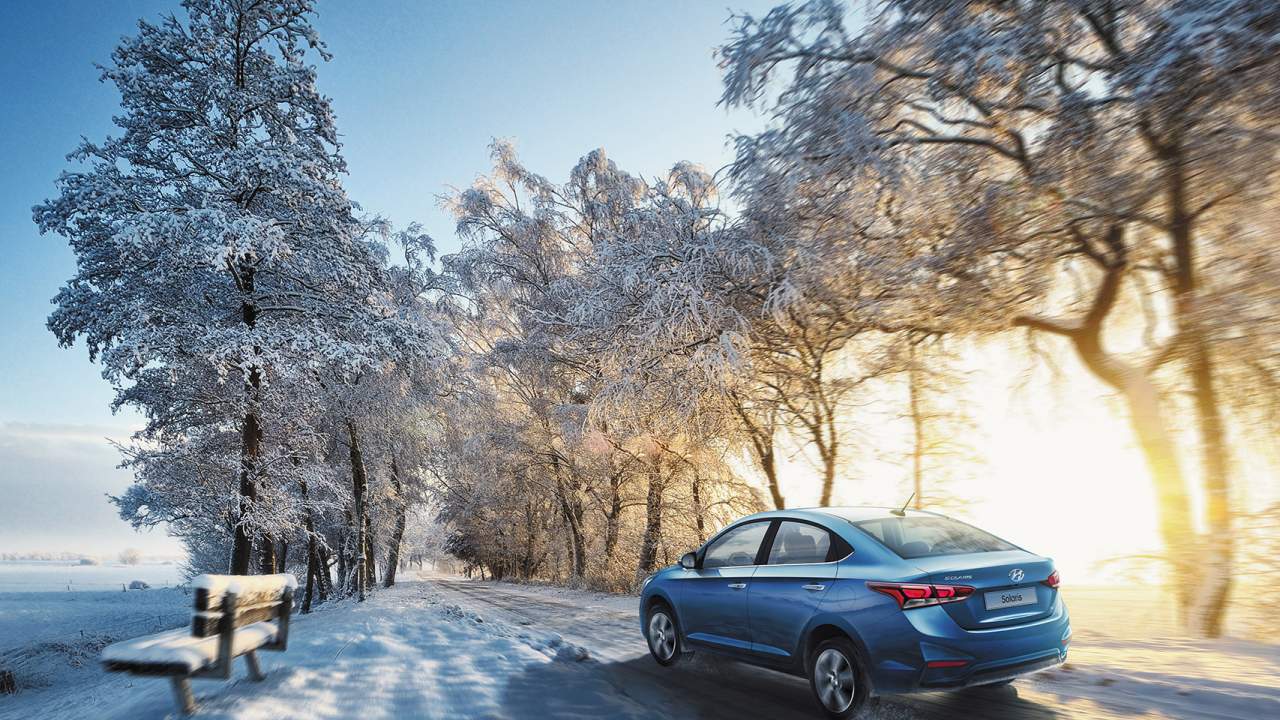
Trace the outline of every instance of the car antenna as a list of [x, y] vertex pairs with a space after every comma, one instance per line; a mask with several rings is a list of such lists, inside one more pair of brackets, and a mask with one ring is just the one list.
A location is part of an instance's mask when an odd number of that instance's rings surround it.
[[907, 507], [915, 497], [914, 491], [905, 503], [903, 505], [900, 509], [894, 510], [890, 510], [892, 514], [899, 517], [905, 517], [906, 514], [905, 511]]

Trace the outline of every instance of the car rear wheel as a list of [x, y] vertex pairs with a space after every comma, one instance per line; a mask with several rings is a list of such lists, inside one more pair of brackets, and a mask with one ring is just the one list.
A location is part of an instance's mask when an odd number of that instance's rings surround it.
[[648, 617], [646, 637], [651, 655], [660, 665], [669, 666], [678, 662], [682, 654], [682, 647], [674, 613], [664, 604], [657, 604], [650, 612]]
[[842, 719], [857, 718], [868, 703], [869, 688], [864, 673], [857, 660], [858, 656], [852, 643], [844, 638], [833, 638], [823, 642], [814, 649], [809, 658], [809, 677], [815, 698], [828, 717]]

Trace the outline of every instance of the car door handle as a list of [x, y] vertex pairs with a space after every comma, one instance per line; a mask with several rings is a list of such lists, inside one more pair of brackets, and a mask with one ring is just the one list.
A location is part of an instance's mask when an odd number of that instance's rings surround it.
[[747, 584], [743, 582], [738, 582], [734, 583], [727, 584], [729, 588], [737, 590], [745, 589], [747, 586]]
[[807, 584], [802, 586], [804, 590], [811, 591], [818, 591], [825, 590], [825, 585], [821, 584]]

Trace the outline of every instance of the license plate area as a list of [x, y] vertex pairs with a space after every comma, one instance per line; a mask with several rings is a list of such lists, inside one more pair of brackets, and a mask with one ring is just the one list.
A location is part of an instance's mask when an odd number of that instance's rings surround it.
[[988, 592], [984, 595], [985, 606], [987, 610], [995, 610], [1037, 604], [1036, 588], [1029, 586], [998, 591]]

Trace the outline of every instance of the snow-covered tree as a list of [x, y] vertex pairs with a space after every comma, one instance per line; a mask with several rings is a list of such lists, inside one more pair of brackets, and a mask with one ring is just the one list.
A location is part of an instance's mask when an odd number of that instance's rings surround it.
[[[137, 406], [149, 420], [137, 439], [145, 445], [178, 448], [198, 437], [238, 435], [231, 571], [249, 573], [254, 539], [268, 552], [278, 528], [264, 494], [285, 492], [267, 479], [299, 451], [280, 438], [272, 442], [265, 433], [290, 422], [288, 397], [307, 392], [315, 367], [334, 367], [352, 373], [379, 366], [414, 339], [391, 303], [381, 242], [357, 215], [338, 178], [344, 169], [330, 103], [318, 90], [312, 59], [328, 57], [311, 24], [308, 0], [185, 0], [184, 16], [140, 23], [137, 35], [122, 40], [101, 75], [121, 92], [121, 112], [115, 118], [119, 133], [99, 142], [84, 141], [71, 155], [72, 167], [58, 178], [59, 195], [33, 209], [40, 230], [65, 236], [77, 256], [77, 273], [57, 295], [49, 326], [65, 346], [81, 338], [118, 391], [116, 404]], [[226, 498], [215, 494], [209, 507], [221, 508]]]
[[[1161, 527], [1181, 608], [1193, 628], [1210, 636], [1220, 632], [1233, 555], [1229, 459], [1219, 379], [1231, 358], [1213, 352], [1217, 325], [1232, 321], [1211, 292], [1223, 258], [1267, 255], [1265, 246], [1239, 246], [1229, 231], [1235, 218], [1275, 194], [1280, 6], [1258, 0], [1101, 0], [1025, 3], [894, 0], [871, 3], [856, 23], [835, 0], [815, 0], [738, 18], [733, 38], [721, 50], [727, 104], [767, 104], [776, 124], [763, 134], [739, 139], [734, 176], [745, 195], [756, 198], [808, 191], [870, 223], [868, 236], [842, 256], [845, 265], [875, 270], [886, 279], [879, 312], [896, 323], [955, 331], [994, 331], [1016, 325], [1065, 339], [1090, 371], [1125, 400], [1157, 492]], [[1189, 389], [1200, 448], [1207, 533], [1199, 535], [1162, 389]], [[1145, 296], [1157, 316], [1152, 332], [1114, 341], [1122, 317]], [[1089, 288], [1060, 318], [1064, 284], [1082, 275]]]
[[[591, 582], [617, 589], [633, 586], [637, 576], [703, 538], [731, 505], [740, 508], [749, 494], [725, 469], [722, 444], [703, 445], [704, 438], [659, 403], [634, 403], [626, 413], [611, 417], [597, 411], [629, 381], [614, 374], [619, 366], [599, 351], [613, 337], [602, 315], [584, 316], [626, 294], [616, 283], [603, 283], [601, 254], [622, 248], [657, 221], [653, 187], [618, 168], [599, 150], [584, 156], [563, 184], [553, 183], [523, 167], [507, 143], [494, 144], [494, 173], [452, 198], [464, 250], [443, 260], [465, 296], [453, 313], [470, 400], [449, 410], [454, 459], [438, 474], [440, 515], [453, 532], [450, 547], [467, 561], [499, 575], [565, 574], [574, 582]], [[689, 518], [687, 528], [673, 518]]]

